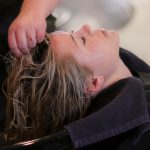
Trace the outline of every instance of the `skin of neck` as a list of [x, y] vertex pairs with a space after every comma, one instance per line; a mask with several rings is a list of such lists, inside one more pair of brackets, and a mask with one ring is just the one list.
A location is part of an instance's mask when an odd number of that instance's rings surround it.
[[107, 76], [103, 76], [104, 78], [104, 82], [103, 82], [101, 90], [106, 88], [110, 86], [116, 82], [120, 80], [128, 77], [132, 77], [132, 75], [130, 71], [126, 66], [120, 58], [118, 64], [112, 73], [111, 75], [110, 73], [110, 75], [106, 77]]

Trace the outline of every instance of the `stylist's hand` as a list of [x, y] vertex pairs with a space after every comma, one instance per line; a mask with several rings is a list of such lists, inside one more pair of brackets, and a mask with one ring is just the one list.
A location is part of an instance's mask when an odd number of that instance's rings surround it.
[[36, 16], [35, 17], [31, 15], [18, 15], [18, 16], [13, 22], [10, 26], [8, 32], [8, 41], [9, 47], [13, 54], [14, 54], [18, 57], [24, 54], [27, 54], [30, 50], [30, 49], [35, 47], [37, 43], [41, 43], [44, 39], [46, 30], [46, 22], [45, 18], [40, 17]]

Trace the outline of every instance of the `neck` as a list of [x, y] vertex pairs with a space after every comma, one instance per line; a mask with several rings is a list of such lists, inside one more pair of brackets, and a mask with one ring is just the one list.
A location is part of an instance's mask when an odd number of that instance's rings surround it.
[[130, 77], [132, 76], [131, 72], [129, 70], [125, 65], [121, 59], [120, 58], [118, 65], [114, 71], [111, 75], [112, 76], [110, 76], [106, 78], [103, 79], [105, 80], [102, 88], [103, 89], [109, 87], [109, 86], [118, 81], [125, 78]]

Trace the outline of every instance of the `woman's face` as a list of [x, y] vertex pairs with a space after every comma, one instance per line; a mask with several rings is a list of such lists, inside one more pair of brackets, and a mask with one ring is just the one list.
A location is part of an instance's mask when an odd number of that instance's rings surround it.
[[60, 58], [66, 55], [73, 55], [81, 65], [85, 66], [89, 69], [96, 74], [99, 74], [101, 70], [101, 72], [106, 74], [106, 69], [107, 71], [108, 69], [107, 74], [114, 70], [118, 63], [119, 57], [119, 37], [117, 33], [113, 31], [109, 30], [100, 29], [94, 30], [91, 29], [89, 25], [84, 25], [82, 28], [77, 31], [69, 33], [70, 32], [58, 31], [54, 32], [50, 34], [49, 35], [50, 41], [51, 43], [51, 47], [56, 53]]

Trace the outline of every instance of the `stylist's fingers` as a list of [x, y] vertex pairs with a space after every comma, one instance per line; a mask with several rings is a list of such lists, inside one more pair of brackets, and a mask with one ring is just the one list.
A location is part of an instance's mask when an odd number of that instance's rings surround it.
[[30, 49], [35, 47], [37, 42], [36, 35], [35, 31], [33, 30], [29, 31], [27, 31], [26, 36], [28, 47]]
[[26, 54], [30, 51], [29, 50], [26, 36], [26, 32], [23, 30], [18, 30], [20, 31], [16, 32], [16, 42], [18, 43], [18, 47], [21, 52], [21, 53]]
[[45, 34], [45, 32], [43, 31], [37, 30], [36, 32], [37, 42], [40, 43], [44, 40]]
[[44, 21], [36, 30], [36, 34], [37, 42], [40, 43], [44, 40], [46, 31], [46, 21]]
[[18, 48], [16, 40], [15, 32], [14, 32], [10, 29], [8, 32], [8, 44], [11, 52], [18, 57], [20, 57], [22, 54]]

